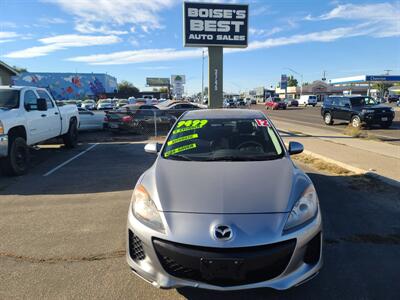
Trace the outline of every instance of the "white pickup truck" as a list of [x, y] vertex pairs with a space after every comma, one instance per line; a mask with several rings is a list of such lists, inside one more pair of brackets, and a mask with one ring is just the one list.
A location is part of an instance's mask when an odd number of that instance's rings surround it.
[[30, 160], [29, 147], [55, 137], [62, 137], [65, 145], [69, 148], [76, 146], [77, 140], [77, 129], [79, 126], [79, 115], [77, 107], [73, 105], [58, 106], [46, 89], [33, 87], [7, 86], [0, 86], [0, 167], [3, 172], [10, 175], [21, 175], [27, 172]]

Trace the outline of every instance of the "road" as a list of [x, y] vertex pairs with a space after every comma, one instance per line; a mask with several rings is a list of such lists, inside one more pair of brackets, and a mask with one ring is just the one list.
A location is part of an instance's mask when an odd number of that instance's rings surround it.
[[[261, 110], [266, 111], [271, 118], [273, 121], [275, 119], [279, 121], [289, 121], [295, 124], [310, 126], [315, 127], [315, 126], [322, 127], [327, 130], [344, 133], [342, 132], [348, 124], [341, 122], [337, 121], [333, 126], [326, 126], [324, 123], [320, 113], [321, 107], [304, 107], [292, 108], [290, 107], [285, 110], [274, 110], [276, 111], [269, 110], [267, 111], [265, 110], [263, 105], [257, 105], [256, 107]], [[366, 131], [380, 139], [386, 141], [400, 145], [400, 112], [396, 112], [396, 116], [392, 126], [388, 129], [382, 129], [378, 127], [374, 127]]]
[[[132, 189], [140, 174], [152, 164], [155, 157], [144, 153], [142, 143], [98, 141], [98, 144], [83, 144], [72, 151], [52, 147], [34, 152], [34, 166], [28, 175], [17, 178], [0, 177], [0, 299], [70, 299], [205, 299], [356, 299], [398, 299], [400, 292], [398, 281], [400, 274], [400, 217], [400, 195], [398, 191], [384, 185], [366, 182], [360, 178], [331, 176], [314, 171], [302, 165], [314, 182], [319, 195], [324, 219], [324, 266], [318, 277], [302, 286], [281, 292], [266, 289], [225, 293], [218, 293], [195, 289], [159, 290], [131, 274], [124, 257], [126, 217]], [[77, 155], [81, 155], [67, 164], [56, 168]], [[51, 175], [43, 176], [52, 171]]]

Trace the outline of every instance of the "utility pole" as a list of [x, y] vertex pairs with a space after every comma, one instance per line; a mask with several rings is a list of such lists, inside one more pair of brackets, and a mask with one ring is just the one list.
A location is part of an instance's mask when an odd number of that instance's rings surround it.
[[201, 99], [200, 103], [203, 103], [204, 97], [204, 68], [205, 52], [203, 48], [202, 53], [202, 80], [201, 95]]

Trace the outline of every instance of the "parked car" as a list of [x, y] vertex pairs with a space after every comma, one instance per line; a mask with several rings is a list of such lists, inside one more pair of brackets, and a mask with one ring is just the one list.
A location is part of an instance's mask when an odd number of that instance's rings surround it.
[[312, 105], [314, 107], [316, 106], [317, 102], [317, 96], [313, 95], [301, 95], [299, 100], [298, 101], [299, 105], [305, 106]]
[[398, 95], [389, 95], [388, 98], [388, 102], [390, 103], [400, 101], [400, 96]]
[[96, 102], [93, 100], [84, 100], [82, 103], [81, 108], [89, 110], [95, 110], [96, 108]]
[[379, 125], [383, 128], [389, 128], [392, 124], [395, 114], [394, 109], [387, 106], [377, 104], [373, 98], [366, 96], [338, 96], [334, 97], [329, 97], [325, 98], [323, 105], [321, 109], [321, 114], [326, 125], [332, 125], [335, 120], [348, 121], [353, 127], [360, 128], [363, 124], [370, 125]]
[[299, 104], [298, 100], [294, 99], [285, 99], [284, 102], [286, 103], [287, 107], [298, 107], [299, 105]]
[[115, 108], [117, 109], [129, 104], [130, 104], [128, 100], [126, 99], [120, 99], [122, 100], [118, 100], [118, 101]]
[[80, 120], [79, 127], [79, 131], [92, 130], [96, 130], [103, 129], [104, 112], [95, 112], [82, 108], [78, 108]]
[[236, 102], [232, 99], [225, 99], [223, 102], [223, 107], [226, 108], [236, 108]]
[[276, 110], [281, 109], [285, 109], [287, 108], [287, 104], [281, 99], [278, 97], [273, 97], [275, 98], [271, 98], [267, 99], [267, 100], [265, 104], [265, 108], [268, 109]]
[[163, 105], [156, 106], [161, 109], [165, 110], [169, 113], [167, 114], [173, 115], [178, 118], [179, 117], [185, 112], [189, 110], [197, 110], [202, 108], [197, 105], [189, 102], [175, 101], [171, 101], [167, 106]]
[[246, 103], [244, 99], [241, 98], [237, 100], [237, 106], [240, 107], [245, 107], [246, 105]]
[[274, 125], [262, 112], [253, 110], [205, 110], [188, 112], [176, 123], [163, 145], [153, 143], [145, 145], [145, 151], [158, 155], [153, 166], [143, 173], [135, 186], [128, 214], [126, 233], [127, 246], [126, 259], [132, 271], [155, 286], [162, 288], [195, 287], [202, 289], [233, 290], [267, 287], [281, 290], [291, 288], [314, 277], [322, 266], [322, 256], [323, 242], [321, 213], [317, 193], [311, 179], [292, 162], [290, 156], [303, 152], [303, 145], [291, 141], [287, 151]]
[[11, 175], [21, 175], [27, 172], [29, 168], [30, 156], [29, 146], [37, 144], [56, 137], [62, 137], [63, 141], [67, 148], [72, 148], [76, 146], [78, 133], [77, 132], [79, 125], [79, 115], [76, 105], [68, 105], [58, 106], [47, 90], [43, 88], [14, 86], [0, 86], [0, 169]]
[[154, 105], [140, 104], [133, 105], [127, 105], [117, 110], [107, 112], [105, 118], [106, 127], [114, 132], [125, 131], [144, 134], [145, 133], [152, 133], [153, 135], [157, 125], [157, 131], [162, 132], [167, 132], [172, 127], [176, 120], [176, 117], [170, 114], [166, 111], [161, 110]]
[[97, 104], [97, 110], [112, 110], [114, 107], [114, 105], [112, 101], [110, 100], [112, 99], [102, 99], [104, 100], [99, 100]]

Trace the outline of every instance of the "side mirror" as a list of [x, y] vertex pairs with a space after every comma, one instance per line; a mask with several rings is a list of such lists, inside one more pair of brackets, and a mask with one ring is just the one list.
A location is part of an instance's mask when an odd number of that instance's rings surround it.
[[40, 98], [38, 99], [37, 100], [37, 107], [38, 111], [47, 111], [47, 104], [46, 99]]
[[290, 155], [300, 154], [301, 153], [304, 151], [304, 147], [301, 143], [295, 142], [290, 142], [289, 145], [289, 150], [288, 150]]
[[145, 145], [144, 149], [146, 153], [157, 154], [158, 154], [158, 153], [161, 149], [161, 144], [157, 143], [149, 143]]

